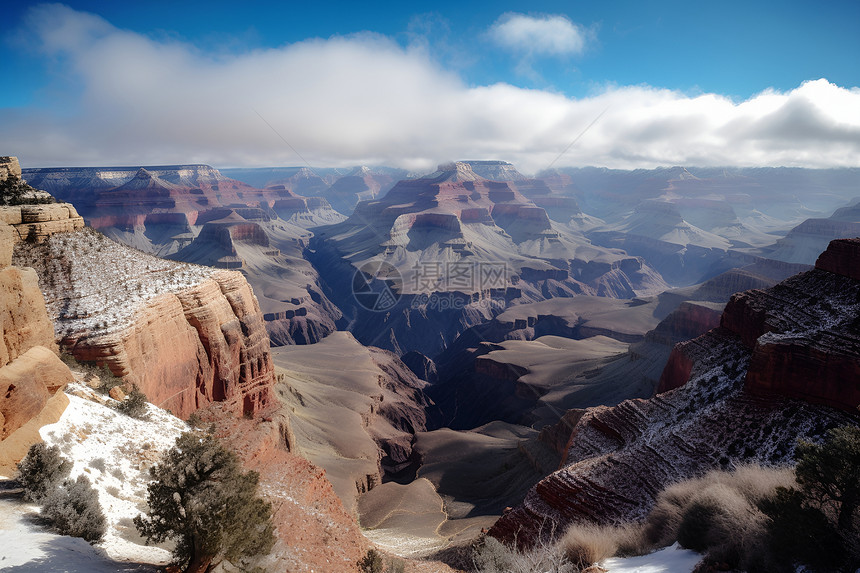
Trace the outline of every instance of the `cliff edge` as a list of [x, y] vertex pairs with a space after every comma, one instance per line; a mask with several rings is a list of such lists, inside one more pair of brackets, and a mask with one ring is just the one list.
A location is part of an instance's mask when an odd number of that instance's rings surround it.
[[89, 228], [80, 231], [49, 236], [40, 243], [22, 242], [16, 246], [15, 261], [35, 268], [42, 280], [48, 312], [55, 324], [55, 335], [61, 346], [81, 361], [108, 365], [113, 373], [140, 387], [152, 403], [185, 417], [210, 403], [224, 401], [237, 413], [252, 415], [269, 405], [275, 373], [269, 353], [269, 341], [257, 299], [240, 273], [165, 261], [117, 243]]

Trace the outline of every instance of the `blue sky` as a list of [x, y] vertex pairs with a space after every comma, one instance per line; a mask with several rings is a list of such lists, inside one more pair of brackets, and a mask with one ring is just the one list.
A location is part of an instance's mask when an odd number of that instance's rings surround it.
[[17, 79], [0, 91], [1, 153], [18, 154], [26, 166], [203, 161], [220, 165], [301, 164], [284, 139], [313, 164], [387, 163], [419, 168], [463, 156], [508, 159], [534, 172], [547, 165], [596, 117], [602, 117], [574, 149], [555, 163], [633, 167], [665, 164], [860, 165], [860, 2], [759, 2], [639, 2], [466, 3], [458, 2], [297, 3], [293, 2], [73, 2], [64, 6], [21, 3], [8, 7], [0, 73]]

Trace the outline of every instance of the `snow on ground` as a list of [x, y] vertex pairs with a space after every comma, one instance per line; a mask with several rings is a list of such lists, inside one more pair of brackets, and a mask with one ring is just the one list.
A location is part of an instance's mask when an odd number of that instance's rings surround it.
[[79, 538], [58, 535], [51, 532], [37, 522], [38, 506], [8, 499], [0, 499], [0, 570], [9, 573], [113, 573], [120, 572], [153, 573], [158, 570], [152, 566], [137, 564], [122, 564], [107, 558], [103, 551]]
[[57, 334], [61, 338], [76, 332], [89, 330], [104, 334], [122, 329], [146, 302], [165, 292], [176, 292], [195, 285], [211, 277], [217, 269], [161, 259], [116, 242], [88, 227], [78, 232], [54, 234], [40, 244], [21, 243], [15, 248], [14, 265], [35, 268], [40, 278], [40, 285]]
[[702, 556], [694, 551], [682, 549], [676, 542], [675, 544], [647, 555], [628, 558], [612, 558], [605, 561], [600, 565], [611, 573], [681, 573], [690, 572], [701, 561]]
[[[148, 405], [148, 420], [136, 420], [107, 406], [112, 400], [77, 382], [66, 389], [71, 402], [57, 423], [45, 426], [39, 431], [46, 444], [59, 446], [63, 455], [74, 463], [70, 477], [74, 479], [81, 474], [86, 474], [97, 491], [102, 509], [107, 519], [108, 527], [104, 539], [95, 547], [114, 560], [162, 564], [169, 562], [170, 552], [166, 547], [148, 547], [138, 534], [132, 522], [134, 517], [146, 510], [146, 486], [150, 480], [148, 469], [159, 462], [164, 452], [174, 445], [176, 438], [189, 428], [183, 421], [152, 405]], [[32, 549], [31, 559], [39, 560], [44, 551], [38, 547], [48, 544], [42, 539], [47, 533], [38, 525], [27, 525], [26, 518], [21, 518], [10, 534], [0, 525], [0, 555], [5, 555], [6, 535]], [[71, 541], [63, 536], [62, 548], [77, 547], [76, 542], [87, 544], [81, 540]], [[30, 528], [35, 538], [25, 541], [18, 539], [20, 533]], [[1, 515], [8, 517], [9, 507], [4, 503]], [[6, 566], [0, 560], [0, 569]], [[52, 541], [50, 552], [55, 551]]]

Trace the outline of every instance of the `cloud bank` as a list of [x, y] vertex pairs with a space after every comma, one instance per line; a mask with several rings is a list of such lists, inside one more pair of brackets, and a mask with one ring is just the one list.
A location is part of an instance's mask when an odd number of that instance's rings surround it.
[[[823, 79], [807, 82], [788, 92], [767, 91], [739, 103], [717, 94], [690, 95], [646, 86], [613, 87], [581, 100], [546, 91], [522, 89], [508, 84], [470, 86], [419, 50], [409, 50], [384, 37], [369, 34], [302, 41], [282, 48], [212, 56], [179, 41], [154, 39], [117, 28], [100, 18], [59, 5], [44, 5], [32, 10], [25, 33], [42, 56], [55, 64], [63, 101], [0, 111], [0, 144], [5, 153], [18, 154], [24, 166], [144, 164], [202, 162], [220, 166], [301, 165], [291, 146], [314, 166], [385, 164], [426, 170], [441, 162], [460, 158], [509, 160], [524, 172], [535, 172], [549, 165], [594, 165], [623, 168], [669, 165], [805, 166], [809, 167], [860, 166], [860, 89], [840, 87]], [[602, 112], [600, 118], [562, 158], [558, 155]]]

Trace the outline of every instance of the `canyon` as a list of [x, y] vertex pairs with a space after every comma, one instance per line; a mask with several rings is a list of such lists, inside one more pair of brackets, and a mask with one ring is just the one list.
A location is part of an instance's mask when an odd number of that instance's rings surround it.
[[698, 337], [675, 345], [654, 398], [625, 401], [613, 407], [600, 406], [586, 410], [571, 428], [561, 468], [537, 484], [518, 507], [501, 518], [489, 533], [504, 539], [531, 544], [547, 533], [546, 522], [560, 527], [571, 522], [621, 523], [643, 517], [664, 485], [714, 469], [752, 461], [767, 464], [789, 463], [797, 437], [816, 440], [829, 428], [852, 422], [859, 401], [856, 392], [858, 357], [857, 320], [860, 282], [844, 269], [857, 267], [857, 240], [835, 240], [819, 258], [815, 269], [794, 276], [767, 289], [756, 289], [734, 295], [723, 310], [719, 326]]
[[[38, 427], [61, 417], [65, 385], [82, 376], [57, 358], [60, 348], [81, 362], [102, 365], [172, 414], [209, 424], [261, 477], [262, 488], [273, 502], [279, 535], [273, 565], [301, 569], [349, 571], [372, 546], [412, 559], [408, 567], [440, 572], [447, 568], [429, 556], [488, 534], [528, 546], [575, 522], [622, 523], [642, 518], [663, 486], [705, 471], [745, 463], [788, 464], [797, 436], [818, 440], [830, 427], [853, 422], [860, 399], [858, 333], [860, 239], [828, 241], [860, 225], [852, 193], [860, 176], [856, 170], [558, 170], [527, 178], [505, 161], [449, 162], [427, 176], [378, 168], [333, 169], [291, 168], [218, 170], [204, 165], [23, 170], [27, 181], [71, 202], [0, 208], [0, 237], [11, 246], [0, 258], [0, 293], [32, 301], [1, 308], [8, 364], [0, 369], [0, 383], [16, 387], [0, 405], [0, 463], [12, 464], [39, 435]], [[810, 190], [803, 205], [774, 188]]]

